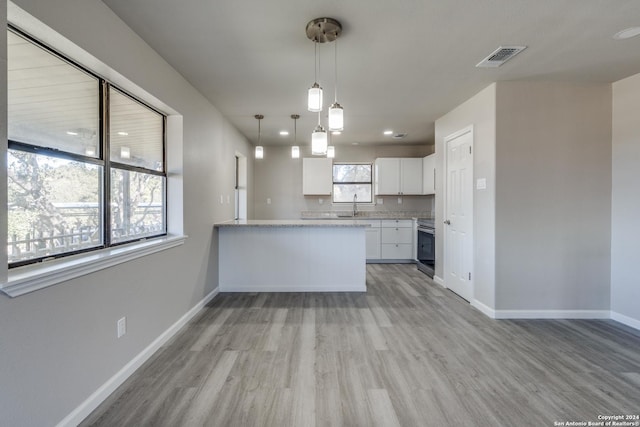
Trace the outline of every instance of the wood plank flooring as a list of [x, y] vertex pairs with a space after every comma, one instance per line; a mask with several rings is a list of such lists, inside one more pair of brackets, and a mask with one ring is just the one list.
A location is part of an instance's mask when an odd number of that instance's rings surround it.
[[372, 264], [367, 266], [368, 293], [316, 293], [220, 294], [196, 318], [156, 354], [81, 424], [85, 426], [424, 426], [553, 426], [555, 421], [598, 421], [598, 415], [640, 414], [640, 332], [609, 320], [490, 320], [454, 294], [434, 284], [413, 265]]

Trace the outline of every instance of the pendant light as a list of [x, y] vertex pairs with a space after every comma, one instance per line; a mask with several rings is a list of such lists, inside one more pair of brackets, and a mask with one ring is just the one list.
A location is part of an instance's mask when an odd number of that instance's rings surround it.
[[[291, 117], [294, 121], [294, 144], [298, 143], [297, 142], [297, 119], [299, 119], [300, 115], [296, 114], [292, 114]], [[300, 150], [299, 146], [295, 145], [293, 147], [292, 145], [291, 156], [292, 158], [296, 159], [300, 157]]]
[[306, 30], [306, 34], [309, 39], [314, 42], [314, 66], [315, 82], [308, 91], [308, 110], [312, 112], [318, 112], [322, 111], [323, 105], [323, 93], [318, 81], [318, 75], [320, 72], [320, 57], [318, 49], [318, 43], [332, 42], [336, 40], [341, 33], [342, 29], [340, 22], [332, 18], [325, 18], [317, 18], [307, 23]]
[[330, 106], [329, 110], [328, 121], [330, 131], [342, 131], [344, 127], [343, 111], [343, 107], [338, 103], [337, 99], [338, 83], [337, 60], [337, 38], [334, 42], [335, 46], [334, 47], [335, 58], [334, 65], [335, 66], [334, 73], [334, 80], [335, 84], [334, 86], [335, 94], [334, 103]]
[[326, 155], [327, 151], [328, 141], [328, 136], [326, 130], [321, 126], [320, 119], [321, 121], [320, 113], [318, 113], [318, 125], [314, 130], [312, 134], [312, 155]]
[[263, 159], [264, 157], [264, 150], [263, 146], [259, 145], [261, 144], [261, 120], [265, 117], [262, 115], [256, 115], [254, 116], [258, 121], [258, 144], [255, 148], [255, 158], [258, 159]]
[[328, 146], [327, 151], [327, 158], [335, 158], [335, 146]]
[[317, 43], [314, 43], [314, 84], [309, 88], [308, 93], [308, 110], [311, 112], [319, 112], [322, 110], [323, 102], [323, 90], [317, 82], [318, 78], [317, 78], [319, 67], [319, 56], [317, 50]]

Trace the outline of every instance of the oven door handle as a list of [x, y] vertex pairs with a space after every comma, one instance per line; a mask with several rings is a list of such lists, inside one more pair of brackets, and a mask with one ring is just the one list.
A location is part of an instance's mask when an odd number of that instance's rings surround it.
[[430, 228], [422, 227], [417, 227], [417, 231], [419, 232], [423, 232], [429, 234], [434, 235], [435, 230]]

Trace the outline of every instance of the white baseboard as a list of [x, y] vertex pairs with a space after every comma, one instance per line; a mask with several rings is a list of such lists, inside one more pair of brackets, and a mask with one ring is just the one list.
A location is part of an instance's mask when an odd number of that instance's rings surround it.
[[612, 311], [611, 312], [611, 319], [626, 325], [633, 328], [640, 330], [640, 320]]
[[626, 316], [616, 312], [605, 310], [496, 310], [474, 299], [471, 303], [471, 305], [487, 316], [494, 319], [611, 319], [621, 323], [632, 328], [640, 330], [640, 320]]
[[443, 287], [444, 288], [446, 288], [445, 284], [443, 280], [443, 279], [436, 275], [434, 275], [433, 279], [434, 283], [435, 283]]
[[610, 319], [610, 310], [495, 310], [495, 318], [498, 319]]
[[496, 318], [496, 311], [492, 308], [475, 299], [471, 300], [471, 305], [480, 311], [487, 316], [491, 318]]
[[252, 293], [258, 292], [261, 293], [269, 292], [273, 293], [288, 292], [366, 292], [367, 288], [366, 284], [352, 284], [320, 286], [300, 287], [273, 285], [265, 285], [261, 286], [249, 285], [226, 285], [220, 284], [220, 292], [229, 292]]
[[101, 386], [83, 402], [62, 420], [57, 425], [57, 427], [77, 426], [81, 422], [127, 379], [164, 344], [171, 338], [199, 312], [203, 309], [205, 305], [215, 297], [219, 292], [217, 287], [179, 319], [129, 362], [118, 372]]

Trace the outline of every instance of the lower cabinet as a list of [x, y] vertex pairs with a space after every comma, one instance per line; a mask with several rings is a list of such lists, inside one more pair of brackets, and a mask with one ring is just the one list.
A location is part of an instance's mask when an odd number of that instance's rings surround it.
[[388, 260], [413, 260], [413, 220], [381, 220], [381, 258]]
[[415, 257], [414, 250], [415, 250], [413, 220], [371, 220], [361, 219], [356, 222], [370, 225], [366, 229], [366, 258], [368, 263], [385, 262], [413, 262]]
[[366, 231], [366, 260], [375, 260], [381, 258], [381, 245], [380, 240], [381, 232], [380, 228], [367, 228]]
[[380, 220], [358, 220], [359, 223], [367, 224], [371, 227], [366, 228], [366, 260], [376, 260], [381, 258], [381, 235]]
[[395, 259], [410, 260], [412, 257], [412, 245], [408, 244], [404, 244], [396, 243], [395, 244], [383, 243], [381, 246], [381, 259]]
[[413, 236], [414, 232], [412, 220], [359, 220], [359, 222], [368, 224], [370, 226], [366, 231], [366, 258], [368, 262], [374, 263], [378, 261], [383, 262], [393, 261], [404, 262], [413, 260], [414, 241]]

